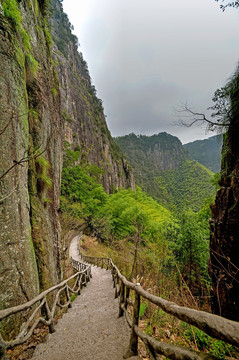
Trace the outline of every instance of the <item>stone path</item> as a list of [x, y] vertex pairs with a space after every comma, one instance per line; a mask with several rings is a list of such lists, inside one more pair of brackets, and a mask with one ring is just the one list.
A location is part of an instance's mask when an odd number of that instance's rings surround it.
[[[55, 333], [49, 335], [46, 343], [39, 344], [34, 353], [33, 359], [36, 360], [117, 360], [122, 360], [129, 341], [129, 336], [130, 332], [124, 317], [118, 318], [118, 299], [114, 299], [114, 293], [112, 280], [110, 271], [108, 271], [92, 266], [92, 278], [87, 287], [82, 289], [81, 295], [73, 302], [73, 306], [58, 322]], [[77, 245], [78, 237], [75, 237], [72, 242], [69, 255], [78, 261], [78, 256]]]

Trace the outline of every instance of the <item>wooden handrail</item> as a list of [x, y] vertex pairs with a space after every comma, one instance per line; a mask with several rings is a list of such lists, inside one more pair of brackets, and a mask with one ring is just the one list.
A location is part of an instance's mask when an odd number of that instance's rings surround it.
[[[39, 323], [42, 323], [48, 326], [51, 333], [54, 332], [54, 317], [57, 306], [61, 308], [72, 307], [70, 293], [79, 295], [81, 290], [82, 286], [86, 286], [87, 282], [90, 281], [91, 273], [91, 266], [81, 261], [77, 261], [71, 258], [72, 265], [77, 271], [77, 273], [58, 284], [44, 291], [33, 299], [23, 304], [6, 309], [0, 311], [0, 321], [9, 316], [30, 308], [34, 305], [37, 306], [31, 314], [27, 321], [23, 325], [20, 332], [13, 341], [4, 341], [0, 334], [0, 360], [6, 359], [6, 349], [19, 345], [28, 340]], [[56, 291], [51, 309], [46, 296]], [[65, 302], [63, 305], [60, 301], [60, 294], [65, 290]], [[68, 283], [73, 279], [75, 279], [74, 285], [71, 287]], [[44, 317], [39, 313], [44, 312]]]
[[[98, 258], [81, 255], [83, 260], [93, 264], [100, 263], [99, 259], [104, 259], [104, 265], [111, 268], [112, 275], [115, 289], [115, 297], [119, 297], [119, 316], [121, 316], [125, 313], [127, 322], [131, 327], [131, 335], [129, 348], [126, 356], [129, 357], [137, 354], [136, 347], [136, 336], [141, 338], [153, 354], [154, 350], [158, 354], [164, 355], [171, 359], [181, 360], [182, 359], [216, 359], [215, 357], [209, 354], [200, 353], [170, 344], [163, 343], [155, 340], [144, 333], [138, 328], [137, 323], [138, 319], [134, 311], [134, 317], [133, 321], [130, 320], [127, 308], [129, 293], [130, 289], [135, 292], [135, 300], [140, 301], [140, 297], [146, 299], [160, 308], [167, 313], [185, 322], [198, 328], [214, 338], [222, 340], [232, 345], [239, 346], [239, 323], [234, 321], [229, 320], [220, 316], [205, 312], [177, 305], [177, 304], [157, 296], [153, 295], [146, 291], [138, 284], [128, 281], [121, 273], [117, 267], [110, 258]], [[119, 287], [117, 284], [120, 282]]]

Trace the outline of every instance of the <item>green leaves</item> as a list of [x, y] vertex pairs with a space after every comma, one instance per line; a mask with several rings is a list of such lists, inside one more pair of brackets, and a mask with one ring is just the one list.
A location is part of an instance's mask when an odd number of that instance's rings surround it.
[[194, 211], [198, 211], [202, 205], [204, 199], [211, 195], [212, 196], [216, 193], [215, 189], [212, 183], [213, 173], [202, 165], [195, 161], [184, 160], [178, 168], [172, 170], [164, 171], [161, 176], [157, 177], [158, 182], [160, 187], [163, 188], [163, 194], [170, 208], [175, 210], [177, 213], [186, 209], [190, 208], [194, 210]]
[[79, 218], [84, 218], [91, 217], [97, 214], [106, 201], [107, 197], [102, 185], [98, 183], [99, 178], [102, 172], [96, 165], [91, 166], [86, 161], [81, 161], [81, 164], [76, 164], [81, 157], [81, 150], [78, 146], [75, 150], [71, 150], [71, 145], [66, 141], [65, 148], [66, 146], [65, 153], [62, 172], [61, 197], [61, 206], [64, 211], [69, 212]]
[[134, 236], [139, 229], [142, 237], [143, 238], [152, 241], [156, 240], [162, 233], [166, 223], [173, 222], [173, 219], [171, 213], [146, 194], [138, 187], [135, 192], [131, 189], [121, 190], [116, 193], [109, 196], [103, 210], [110, 217], [111, 231], [113, 236], [120, 239]]
[[88, 216], [96, 213], [99, 207], [103, 205], [106, 200], [107, 196], [103, 189], [102, 185], [96, 183], [93, 177], [87, 174], [86, 170], [83, 170], [80, 165], [69, 167], [63, 167], [62, 176], [62, 195], [67, 199], [70, 204], [77, 203], [81, 204], [82, 210], [84, 207], [84, 215], [82, 212], [82, 215]]

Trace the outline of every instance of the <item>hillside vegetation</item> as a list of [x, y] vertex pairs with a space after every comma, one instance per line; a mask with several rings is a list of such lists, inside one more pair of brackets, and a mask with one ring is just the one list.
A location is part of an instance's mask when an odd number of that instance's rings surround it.
[[[62, 219], [62, 226], [70, 221], [75, 225], [78, 221], [78, 226], [84, 228], [86, 233], [95, 235], [101, 242], [107, 244], [110, 249], [117, 254], [116, 263], [123, 255], [124, 259], [121, 263], [121, 268], [125, 269], [125, 274], [130, 277], [138, 275], [147, 276], [155, 275], [155, 283], [157, 278], [156, 274], [160, 271], [162, 277], [167, 278], [171, 282], [174, 278], [176, 264], [187, 281], [195, 292], [207, 288], [208, 280], [207, 267], [209, 252], [209, 233], [208, 224], [210, 200], [204, 202], [198, 212], [191, 208], [185, 206], [179, 190], [180, 212], [173, 212], [153, 199], [138, 187], [134, 190], [130, 189], [120, 189], [108, 196], [99, 182], [99, 174], [101, 170], [86, 163], [76, 163], [80, 155], [78, 150], [71, 150], [67, 144], [62, 176], [62, 187], [61, 208], [63, 212]], [[176, 183], [183, 181], [175, 176], [175, 181], [172, 174], [168, 173], [171, 178], [172, 193], [177, 191]], [[182, 165], [185, 175], [184, 181], [188, 181], [188, 169]], [[202, 189], [197, 195], [203, 197]], [[198, 289], [190, 285], [197, 283]], [[191, 196], [190, 191], [191, 183], [188, 188], [189, 196]], [[193, 168], [188, 161], [189, 170]]]
[[189, 157], [191, 160], [195, 160], [209, 169], [215, 173], [219, 172], [221, 167], [221, 156], [223, 137], [222, 135], [217, 135], [203, 140], [197, 140], [183, 145], [184, 149], [188, 152]]
[[[83, 236], [82, 250], [89, 255], [111, 257], [115, 263], [127, 278], [140, 283], [145, 288], [156, 294], [183, 305], [209, 310], [208, 298], [210, 286], [210, 279], [208, 273], [209, 247], [209, 233], [208, 220], [210, 215], [209, 200], [205, 200], [201, 208], [197, 211], [181, 206], [180, 211], [176, 213], [161, 205], [138, 187], [134, 190], [130, 189], [119, 189], [110, 195], [106, 194], [99, 180], [100, 169], [85, 162], [78, 163], [80, 156], [80, 150], [70, 150], [70, 146], [67, 142], [63, 168], [61, 205], [62, 215], [62, 225], [71, 223], [77, 229], [84, 229], [84, 233], [91, 236]], [[140, 307], [140, 314], [141, 324], [147, 333], [154, 336], [156, 331], [162, 339], [166, 330], [172, 334], [177, 343], [186, 342], [190, 347], [205, 350], [221, 358], [234, 352], [232, 347], [226, 345], [221, 341], [215, 341], [200, 331], [195, 330], [183, 323], [172, 324], [170, 317], [149, 306], [147, 302], [143, 302]], [[185, 172], [185, 181], [189, 182], [191, 168], [198, 172], [199, 167], [211, 177], [211, 172], [195, 162], [188, 161], [182, 164], [181, 173]], [[172, 192], [176, 190], [176, 183], [181, 181], [176, 169], [165, 172], [165, 181], [171, 177]], [[174, 181], [174, 175], [170, 172], [176, 172]], [[183, 197], [180, 204], [183, 205]]]
[[211, 198], [213, 202], [213, 196], [215, 196], [215, 186], [213, 185], [214, 173], [209, 170], [202, 165], [195, 161], [183, 160], [177, 169], [169, 170], [165, 171], [159, 176], [155, 178], [158, 183], [160, 194], [160, 199], [170, 208], [176, 210], [181, 210], [185, 208], [190, 208], [198, 212], [206, 198]]
[[180, 140], [176, 137], [166, 133], [160, 133], [156, 135], [148, 136], [131, 134], [114, 139], [121, 148], [131, 165], [132, 165], [137, 184], [147, 193], [160, 203], [175, 211], [183, 208], [199, 210], [202, 205], [205, 198], [211, 197], [215, 196], [215, 189], [212, 183], [214, 173], [196, 161], [190, 161], [186, 152]]

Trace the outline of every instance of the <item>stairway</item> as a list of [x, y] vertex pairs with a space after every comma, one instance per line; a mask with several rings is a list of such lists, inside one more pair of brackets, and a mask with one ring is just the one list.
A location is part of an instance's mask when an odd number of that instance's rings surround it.
[[[46, 342], [37, 346], [32, 359], [37, 360], [118, 360], [122, 360], [126, 349], [129, 343], [129, 338], [130, 332], [124, 317], [118, 318], [118, 300], [114, 299], [114, 295], [112, 279], [110, 271], [92, 266], [92, 278], [87, 287], [82, 289], [81, 295], [73, 302], [73, 306], [58, 322], [55, 333], [49, 335]], [[77, 238], [73, 239], [70, 250], [70, 254], [74, 259], [78, 260]]]

